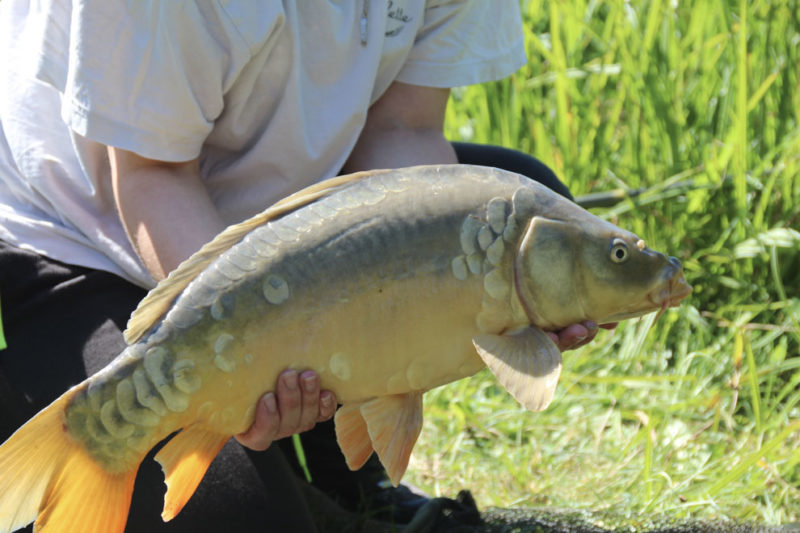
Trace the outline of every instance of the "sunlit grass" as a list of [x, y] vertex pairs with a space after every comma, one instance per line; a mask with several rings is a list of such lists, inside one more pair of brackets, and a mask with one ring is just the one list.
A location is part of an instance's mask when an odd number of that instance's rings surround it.
[[433, 493], [453, 496], [460, 488], [471, 488], [481, 506], [546, 506], [587, 510], [635, 525], [660, 512], [677, 517], [728, 519], [781, 523], [800, 519], [800, 203], [800, 8], [796, 1], [726, 1], [664, 2], [656, 1], [523, 2], [530, 63], [508, 81], [455, 91], [446, 119], [451, 138], [511, 146], [533, 154], [554, 168], [576, 195], [613, 189], [641, 189], [643, 194], [597, 213], [641, 235], [651, 246], [680, 257], [695, 292], [681, 308], [669, 311], [651, 328], [648, 319], [622, 324], [615, 333], [602, 333], [591, 346], [565, 354], [564, 370], [555, 400], [548, 410], [538, 414], [523, 412], [487, 372], [427, 394], [423, 434], [413, 456], [409, 479]]

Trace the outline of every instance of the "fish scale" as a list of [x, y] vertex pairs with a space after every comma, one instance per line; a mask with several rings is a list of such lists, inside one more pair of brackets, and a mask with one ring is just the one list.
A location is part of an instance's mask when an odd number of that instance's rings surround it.
[[[541, 410], [551, 401], [561, 368], [561, 354], [543, 330], [585, 320], [613, 320], [676, 304], [689, 292], [677, 262], [646, 248], [637, 237], [595, 217], [523, 176], [487, 168], [456, 165], [381, 171], [338, 177], [286, 198], [263, 213], [221, 233], [151, 291], [133, 315], [125, 336], [130, 345], [107, 367], [69, 391], [24, 426], [0, 448], [0, 533], [21, 527], [38, 516], [42, 532], [83, 506], [84, 489], [103, 496], [95, 531], [121, 532], [138, 463], [155, 444], [181, 429], [155, 456], [164, 469], [167, 488], [163, 518], [168, 521], [180, 511], [225, 440], [251, 426], [258, 397], [274, 388], [279, 373], [287, 368], [313, 369], [342, 405], [336, 415], [337, 439], [350, 468], [359, 468], [374, 450], [394, 483], [399, 483], [422, 424], [422, 394], [428, 389], [471, 375], [487, 365], [501, 383], [526, 409]], [[608, 255], [611, 245], [631, 247], [627, 266]], [[53, 490], [42, 479], [58, 478]]]

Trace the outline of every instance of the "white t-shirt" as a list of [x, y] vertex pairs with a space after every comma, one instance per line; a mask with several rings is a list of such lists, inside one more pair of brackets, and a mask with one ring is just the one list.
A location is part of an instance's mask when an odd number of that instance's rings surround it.
[[370, 105], [395, 81], [424, 86], [453, 87], [506, 77], [525, 62], [518, 0], [285, 0], [281, 1], [95, 0], [4, 0], [0, 1], [0, 191], [0, 239], [68, 263], [110, 271], [147, 288], [154, 283], [129, 244], [115, 208], [105, 145], [113, 145], [159, 161], [188, 161], [200, 155], [202, 177], [225, 223], [237, 223], [298, 189], [338, 173], [357, 140]]

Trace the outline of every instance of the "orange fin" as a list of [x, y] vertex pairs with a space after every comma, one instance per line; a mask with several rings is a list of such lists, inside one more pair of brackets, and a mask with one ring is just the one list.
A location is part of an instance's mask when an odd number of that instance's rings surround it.
[[473, 343], [480, 356], [504, 388], [524, 407], [532, 411], [540, 411], [546, 408], [552, 400], [561, 370], [561, 353], [553, 341], [541, 329], [529, 327], [515, 334], [494, 335], [490, 334], [480, 335], [473, 338]]
[[372, 454], [373, 449], [366, 423], [360, 411], [361, 404], [342, 405], [337, 411], [335, 417], [335, 426], [337, 441], [345, 457], [348, 467], [352, 470], [356, 470], [362, 467]]
[[360, 410], [367, 427], [372, 444], [387, 472], [393, 485], [397, 486], [406, 470], [412, 450], [421, 430], [422, 424], [422, 391], [404, 394], [380, 397], [362, 404]]
[[221, 435], [196, 426], [191, 426], [184, 429], [174, 437], [156, 454], [155, 459], [161, 464], [165, 477], [167, 488], [162, 516], [163, 521], [169, 521], [178, 514], [193, 494], [211, 463], [225, 443], [230, 439], [230, 435]]
[[105, 471], [88, 456], [83, 453], [74, 453], [68, 460], [52, 488], [46, 505], [41, 511], [35, 523], [34, 529], [36, 533], [85, 532], [102, 533], [123, 532], [126, 525], [132, 493], [136, 476], [136, 469], [116, 474], [111, 474]]
[[5, 533], [19, 529], [36, 519], [36, 533], [80, 532], [93, 533], [121, 533], [125, 527], [138, 463], [132, 469], [117, 473], [107, 472], [86, 453], [83, 447], [67, 434], [64, 418], [64, 410], [71, 398], [79, 389], [73, 388], [43, 410], [13, 434], [0, 448], [0, 532]]

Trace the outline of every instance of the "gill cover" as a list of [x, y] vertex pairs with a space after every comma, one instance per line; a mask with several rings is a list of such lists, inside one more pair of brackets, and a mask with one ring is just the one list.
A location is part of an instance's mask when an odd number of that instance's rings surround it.
[[580, 266], [576, 264], [576, 249], [574, 245], [577, 236], [575, 224], [547, 218], [535, 215], [530, 221], [522, 238], [514, 267], [514, 277], [517, 290], [526, 312], [532, 323], [541, 328], [555, 328], [580, 321], [585, 314], [580, 298], [581, 288]]

